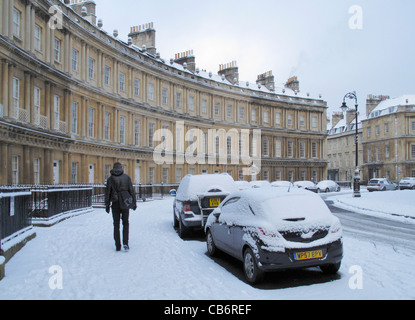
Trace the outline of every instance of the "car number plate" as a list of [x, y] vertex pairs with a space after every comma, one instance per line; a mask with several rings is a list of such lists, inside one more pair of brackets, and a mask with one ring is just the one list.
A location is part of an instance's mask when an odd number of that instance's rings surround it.
[[220, 205], [221, 201], [221, 199], [219, 198], [211, 198], [210, 201], [210, 207], [218, 207]]
[[321, 250], [315, 250], [317, 251], [300, 252], [294, 253], [294, 260], [298, 261], [314, 259], [322, 258], [323, 256], [323, 251]]

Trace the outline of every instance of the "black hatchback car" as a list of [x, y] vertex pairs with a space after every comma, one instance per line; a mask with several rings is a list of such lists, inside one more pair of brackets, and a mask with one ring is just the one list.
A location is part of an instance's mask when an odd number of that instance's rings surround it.
[[256, 283], [261, 280], [264, 272], [295, 268], [319, 267], [324, 273], [337, 273], [340, 267], [343, 255], [342, 229], [339, 219], [332, 214], [322, 199], [317, 195], [309, 191], [293, 188], [289, 191], [284, 188], [262, 188], [244, 190], [230, 194], [222, 203], [209, 217], [205, 228], [208, 254], [214, 256], [218, 249], [242, 261], [246, 279], [251, 283]]

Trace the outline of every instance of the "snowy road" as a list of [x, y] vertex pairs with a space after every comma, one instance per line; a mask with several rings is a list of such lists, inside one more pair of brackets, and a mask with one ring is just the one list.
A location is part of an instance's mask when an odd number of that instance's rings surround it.
[[415, 253], [415, 224], [411, 224], [361, 214], [334, 207], [332, 201], [326, 201], [326, 202], [331, 210], [341, 221], [345, 235], [351, 236], [375, 243], [380, 243], [392, 245], [414, 251]]
[[[270, 274], [266, 278], [267, 284], [254, 288], [242, 280], [239, 262], [225, 256], [213, 260], [206, 255], [206, 246], [201, 235], [182, 241], [172, 226], [172, 198], [140, 204], [138, 210], [130, 215], [130, 253], [116, 252], [112, 237], [112, 218], [101, 208], [92, 213], [72, 218], [50, 228], [36, 228], [37, 237], [26, 245], [6, 266], [6, 277], [0, 283], [0, 299], [106, 299], [211, 300], [340, 299], [415, 299], [415, 252], [407, 246], [407, 242], [395, 240], [395, 231], [378, 232], [374, 223], [363, 232], [365, 228], [359, 218], [343, 217], [345, 230], [344, 241], [345, 256], [339, 274], [334, 277], [326, 277], [317, 269]], [[57, 286], [61, 280], [62, 287]]]

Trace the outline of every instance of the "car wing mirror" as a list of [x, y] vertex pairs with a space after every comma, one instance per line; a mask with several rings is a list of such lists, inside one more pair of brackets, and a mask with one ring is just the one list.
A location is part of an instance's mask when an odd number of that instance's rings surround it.
[[218, 221], [219, 218], [221, 214], [221, 210], [218, 208], [217, 208], [213, 211], [212, 215], [213, 214], [217, 221]]

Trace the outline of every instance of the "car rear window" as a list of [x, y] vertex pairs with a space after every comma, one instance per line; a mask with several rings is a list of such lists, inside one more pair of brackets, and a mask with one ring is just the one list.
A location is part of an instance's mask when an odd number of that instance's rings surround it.
[[263, 215], [272, 221], [276, 219], [289, 219], [301, 217], [301, 218], [314, 217], [324, 217], [332, 214], [321, 198], [307, 195], [286, 195], [288, 196], [269, 199], [262, 204], [263, 211]]

